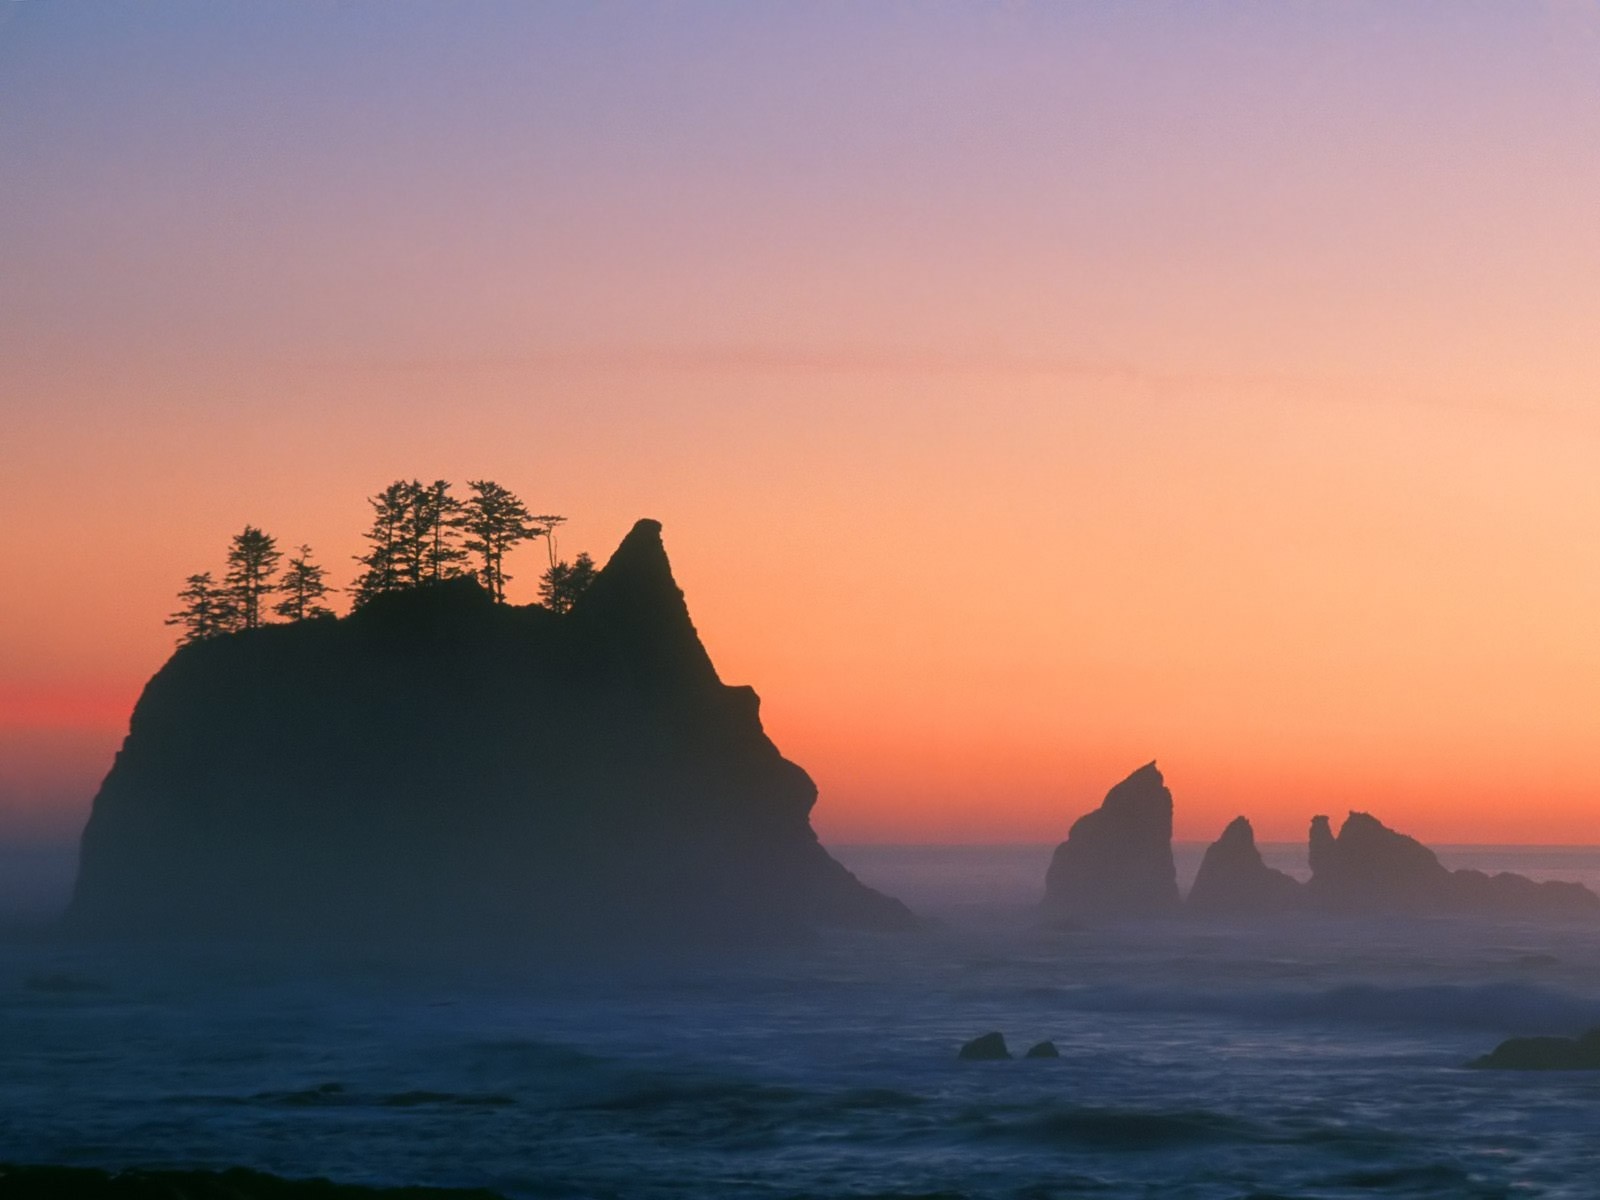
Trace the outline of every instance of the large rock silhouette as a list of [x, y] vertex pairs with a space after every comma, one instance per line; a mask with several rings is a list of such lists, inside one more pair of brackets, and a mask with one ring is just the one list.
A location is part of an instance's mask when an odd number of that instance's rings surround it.
[[1415, 839], [1395, 831], [1365, 812], [1350, 812], [1336, 838], [1325, 815], [1313, 818], [1309, 843], [1312, 876], [1305, 888], [1309, 902], [1322, 911], [1352, 914], [1468, 915], [1537, 918], [1591, 918], [1600, 914], [1600, 897], [1579, 883], [1538, 882], [1514, 873], [1487, 874], [1474, 870], [1448, 870], [1434, 852]]
[[570, 614], [497, 604], [469, 578], [379, 597], [349, 617], [266, 627], [181, 647], [144, 689], [124, 745], [93, 804], [68, 921], [81, 930], [112, 934], [251, 934], [303, 939], [555, 941], [580, 945], [768, 938], [827, 924], [894, 930], [916, 923], [903, 905], [862, 885], [820, 846], [808, 822], [816, 787], [763, 733], [754, 691], [722, 684], [691, 622], [654, 521], [639, 521]]
[[1299, 908], [1303, 902], [1301, 884], [1291, 876], [1266, 865], [1256, 845], [1250, 822], [1241, 815], [1230, 823], [1216, 842], [1208, 847], [1187, 899], [1188, 908], [1198, 913], [1221, 916], [1277, 915]]
[[1056, 850], [1046, 876], [1044, 908], [1054, 915], [1095, 919], [1162, 915], [1177, 911], [1179, 899], [1172, 849], [1172, 797], [1153, 761], [1110, 789], [1100, 808], [1079, 818]]

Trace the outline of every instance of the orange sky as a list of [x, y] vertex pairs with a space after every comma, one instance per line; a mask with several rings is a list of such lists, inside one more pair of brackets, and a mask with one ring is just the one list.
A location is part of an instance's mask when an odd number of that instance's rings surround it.
[[[758, 688], [769, 732], [822, 786], [816, 826], [830, 840], [1054, 840], [1119, 777], [1154, 756], [1177, 794], [1179, 837], [1206, 839], [1243, 811], [1266, 839], [1300, 839], [1311, 813], [1360, 807], [1435, 841], [1600, 842], [1600, 154], [1600, 12], [1593, 5], [1081, 6], [574, 6], [161, 8], [18, 5], [0, 20], [0, 352], [0, 509], [10, 517], [0, 564], [0, 838], [75, 831], [141, 686], [172, 645], [162, 621], [185, 574], [218, 566], [229, 534], [251, 521], [346, 573], [372, 492], [395, 477], [490, 477], [571, 518], [562, 544], [604, 556], [637, 516], [655, 516], [722, 677]], [[529, 599], [539, 551], [525, 551], [513, 596]]]

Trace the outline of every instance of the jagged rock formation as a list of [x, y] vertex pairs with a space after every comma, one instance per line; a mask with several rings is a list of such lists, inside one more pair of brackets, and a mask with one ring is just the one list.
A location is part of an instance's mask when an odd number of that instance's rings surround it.
[[1241, 815], [1228, 825], [1219, 839], [1208, 847], [1187, 899], [1187, 905], [1192, 911], [1206, 915], [1229, 916], [1271, 915], [1292, 911], [1303, 905], [1302, 885], [1292, 877], [1265, 864], [1257, 848], [1249, 821]]
[[1475, 870], [1450, 870], [1421, 842], [1389, 829], [1368, 813], [1350, 812], [1336, 839], [1325, 816], [1314, 817], [1310, 833], [1310, 862], [1313, 874], [1306, 887], [1308, 901], [1319, 910], [1351, 914], [1450, 914], [1542, 918], [1592, 917], [1600, 914], [1600, 896], [1577, 883], [1537, 882], [1513, 873], [1486, 874]]
[[1044, 908], [1053, 914], [1068, 917], [1108, 918], [1164, 915], [1178, 910], [1179, 898], [1172, 849], [1172, 798], [1155, 763], [1151, 761], [1111, 789], [1100, 808], [1079, 818], [1056, 850], [1046, 876]]
[[762, 730], [754, 691], [722, 684], [694, 629], [653, 521], [639, 521], [570, 614], [497, 604], [470, 578], [380, 596], [349, 617], [271, 626], [181, 647], [147, 686], [85, 830], [70, 923], [81, 930], [120, 934], [240, 934], [459, 942], [474, 935], [526, 942], [676, 944], [684, 939], [761, 938], [828, 923], [891, 930], [916, 923], [904, 906], [865, 887], [822, 849], [808, 823], [817, 790], [803, 769], [784, 759]]
[[964, 1043], [958, 1052], [957, 1059], [969, 1061], [986, 1061], [1009, 1060], [1012, 1056], [1001, 1032], [991, 1032]]

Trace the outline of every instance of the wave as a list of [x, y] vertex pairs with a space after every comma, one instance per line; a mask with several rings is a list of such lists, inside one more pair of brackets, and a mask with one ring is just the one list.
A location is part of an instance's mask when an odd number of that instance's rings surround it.
[[969, 1135], [984, 1140], [1018, 1141], [1041, 1145], [1103, 1151], [1145, 1152], [1178, 1147], [1229, 1142], [1266, 1142], [1279, 1140], [1270, 1130], [1240, 1118], [1203, 1109], [1166, 1111], [1052, 1105], [1019, 1114], [1014, 1110], [968, 1110], [955, 1124]]

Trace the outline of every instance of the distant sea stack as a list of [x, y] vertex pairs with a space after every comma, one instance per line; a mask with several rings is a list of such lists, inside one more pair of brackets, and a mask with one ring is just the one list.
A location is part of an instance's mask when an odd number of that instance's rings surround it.
[[1155, 763], [1151, 761], [1111, 789], [1098, 809], [1079, 817], [1056, 850], [1046, 876], [1044, 909], [1053, 915], [1096, 919], [1166, 915], [1179, 910], [1179, 895], [1171, 846], [1173, 813], [1172, 797]]
[[1208, 847], [1187, 899], [1188, 908], [1195, 913], [1218, 916], [1242, 916], [1280, 914], [1298, 909], [1303, 905], [1302, 885], [1293, 877], [1266, 865], [1256, 845], [1250, 822], [1243, 815], [1230, 822], [1219, 839]]
[[1349, 914], [1461, 915], [1545, 919], [1600, 917], [1600, 897], [1579, 883], [1538, 882], [1513, 873], [1486, 874], [1475, 870], [1448, 870], [1432, 851], [1415, 839], [1392, 830], [1366, 812], [1350, 812], [1336, 838], [1325, 815], [1313, 818], [1309, 846], [1312, 877], [1306, 886], [1308, 901], [1320, 911]]
[[342, 938], [651, 943], [762, 939], [830, 925], [894, 931], [917, 924], [905, 906], [862, 885], [821, 847], [808, 821], [817, 788], [763, 733], [754, 690], [722, 684], [692, 624], [654, 521], [639, 521], [570, 613], [498, 604], [468, 577], [378, 596], [347, 618], [310, 620], [215, 637], [180, 648], [144, 689], [123, 747], [93, 804], [68, 921], [77, 930], [110, 935], [262, 935], [298, 939]]

